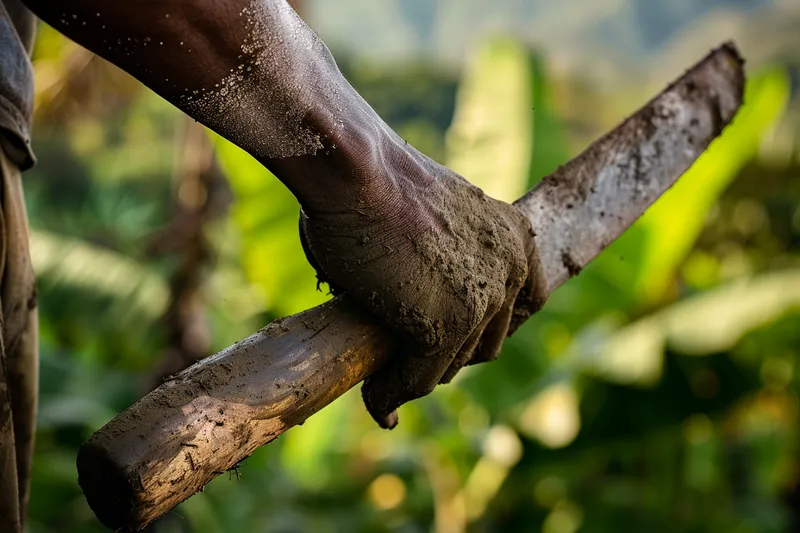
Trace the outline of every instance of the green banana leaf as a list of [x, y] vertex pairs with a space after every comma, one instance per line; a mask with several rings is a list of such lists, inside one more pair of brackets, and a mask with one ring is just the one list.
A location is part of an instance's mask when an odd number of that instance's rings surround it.
[[244, 151], [220, 137], [214, 136], [215, 149], [222, 167], [229, 180], [236, 199], [232, 211], [232, 217], [239, 231], [243, 270], [248, 281], [259, 290], [264, 307], [272, 316], [282, 316], [299, 312], [327, 300], [326, 294], [317, 291], [314, 271], [307, 262], [303, 253], [298, 234], [299, 205], [290, 192], [264, 167]]
[[446, 137], [447, 165], [483, 189], [487, 195], [508, 202], [516, 200], [544, 176], [555, 170], [558, 165], [566, 161], [568, 152], [561, 127], [552, 110], [548, 85], [541, 58], [524, 45], [512, 39], [496, 39], [488, 42], [482, 47], [466, 72], [459, 88], [453, 122]]
[[743, 166], [755, 156], [761, 142], [783, 114], [789, 98], [790, 84], [787, 73], [782, 68], [769, 68], [752, 77], [746, 86], [744, 104], [733, 121], [722, 134], [668, 192], [660, 199], [619, 239], [590, 267], [589, 271], [595, 269], [621, 290], [629, 292], [639, 304], [652, 305], [664, 298], [679, 266], [685, 259], [702, 230], [706, 217], [720, 195], [739, 173]]
[[573, 360], [573, 366], [616, 382], [647, 385], [659, 379], [665, 347], [669, 346], [684, 354], [699, 355], [725, 352], [734, 347], [746, 334], [766, 325], [787, 314], [800, 312], [800, 270], [789, 270], [761, 275], [757, 277], [728, 284], [674, 304], [654, 314], [647, 316], [616, 331], [603, 342], [584, 343], [581, 355]]

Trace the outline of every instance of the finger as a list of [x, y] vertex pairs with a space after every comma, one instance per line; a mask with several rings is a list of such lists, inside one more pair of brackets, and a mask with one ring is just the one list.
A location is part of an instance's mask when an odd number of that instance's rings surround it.
[[[449, 366], [440, 380], [440, 384], [449, 384], [456, 375], [464, 366], [468, 365], [473, 358], [476, 350], [480, 345], [486, 329], [493, 321], [494, 317], [501, 308], [501, 306], [507, 303], [499, 304], [490, 305], [482, 320], [469, 336], [459, 350], [456, 356]], [[519, 290], [518, 286], [509, 288], [506, 295], [506, 302], [513, 302], [515, 296]]]
[[492, 319], [485, 329], [475, 350], [472, 357], [467, 364], [473, 365], [496, 360], [498, 357], [504, 341], [508, 333], [514, 309], [514, 305], [516, 298], [510, 298], [501, 310]]
[[492, 317], [488, 314], [481, 323], [479, 327], [475, 329], [462, 346], [456, 356], [439, 381], [440, 384], [446, 384], [451, 382], [460, 369], [464, 367], [473, 357], [473, 355], [480, 342], [481, 338], [486, 327], [490, 322]]
[[425, 356], [412, 355], [387, 366], [366, 379], [362, 388], [362, 398], [369, 413], [382, 428], [391, 429], [396, 426], [398, 419], [395, 410], [405, 403], [424, 396], [432, 392], [456, 355], [455, 349]]
[[395, 391], [386, 387], [377, 373], [365, 379], [361, 389], [363, 402], [368, 412], [379, 426], [384, 429], [393, 429], [399, 423], [399, 417], [396, 408], [392, 409], [390, 406], [395, 404], [396, 400], [392, 395]]
[[510, 335], [509, 330], [510, 324], [513, 319], [516, 304], [530, 277], [524, 274], [530, 270], [523, 270], [523, 272], [510, 276], [508, 280], [505, 299], [498, 311], [492, 316], [491, 320], [485, 328], [471, 359], [465, 364], [472, 365], [496, 360], [506, 337]]
[[298, 226], [301, 245], [306, 258], [309, 263], [315, 271], [317, 282], [317, 290], [320, 291], [320, 285], [323, 283], [328, 284], [330, 293], [335, 296], [344, 292], [340, 288], [330, 281], [330, 279], [324, 272], [314, 256], [308, 243], [305, 231], [303, 220], [304, 215], [301, 213]]
[[540, 310], [546, 302], [548, 297], [547, 282], [538, 252], [537, 253], [535, 242], [532, 237], [527, 243], [528, 274], [525, 282], [515, 299], [509, 323], [507, 329], [506, 336], [510, 336], [531, 316]]

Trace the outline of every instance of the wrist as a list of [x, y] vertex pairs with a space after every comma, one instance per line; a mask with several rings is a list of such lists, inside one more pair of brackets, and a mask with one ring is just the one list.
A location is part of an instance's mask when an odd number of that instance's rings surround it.
[[344, 209], [388, 210], [394, 205], [407, 203], [441, 175], [448, 171], [409, 145], [396, 134], [364, 103], [364, 108], [349, 107], [346, 116], [336, 117], [324, 110], [315, 110], [307, 113], [304, 124], [315, 132], [319, 139], [321, 148], [308, 155], [262, 161], [293, 193], [308, 214], [340, 211]]

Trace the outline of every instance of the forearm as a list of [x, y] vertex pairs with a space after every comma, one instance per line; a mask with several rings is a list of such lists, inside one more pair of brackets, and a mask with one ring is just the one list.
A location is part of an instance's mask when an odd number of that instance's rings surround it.
[[72, 39], [125, 70], [179, 108], [250, 153], [269, 168], [294, 192], [305, 206], [314, 207], [364, 171], [364, 167], [380, 164], [386, 151], [397, 145], [399, 140], [341, 75], [327, 48], [283, 0], [128, 0], [120, 3], [103, 0], [78, 0], [72, 1], [26, 0], [27, 5], [41, 18]]

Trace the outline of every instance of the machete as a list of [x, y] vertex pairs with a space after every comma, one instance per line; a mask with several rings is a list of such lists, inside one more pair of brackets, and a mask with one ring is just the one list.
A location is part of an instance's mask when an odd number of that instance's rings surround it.
[[[391, 351], [393, 335], [379, 323], [340, 296], [310, 310], [274, 321], [258, 332], [174, 376], [97, 431], [80, 449], [77, 462], [80, 483], [90, 506], [103, 524], [112, 529], [140, 529], [201, 489], [216, 476], [233, 467], [259, 447], [302, 422], [354, 386], [385, 362]], [[585, 266], [621, 234], [684, 173], [731, 120], [741, 104], [744, 84], [743, 62], [733, 45], [727, 44], [715, 50], [645, 106], [513, 204], [531, 221], [551, 293]]]

